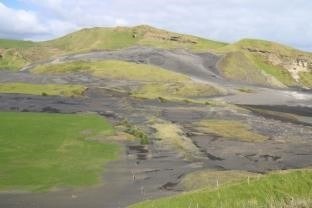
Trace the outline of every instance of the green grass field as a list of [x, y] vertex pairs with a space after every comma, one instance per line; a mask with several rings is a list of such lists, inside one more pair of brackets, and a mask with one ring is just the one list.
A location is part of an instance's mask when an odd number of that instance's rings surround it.
[[53, 188], [76, 187], [93, 185], [101, 182], [101, 177], [104, 170], [104, 165], [109, 161], [115, 159], [118, 155], [118, 146], [108, 141], [99, 143], [91, 139], [94, 137], [105, 137], [113, 133], [113, 127], [100, 116], [89, 114], [80, 114], [76, 115], [62, 114], [30, 113], [0, 112], [0, 119], [0, 190], [5, 191], [45, 191]]
[[22, 94], [40, 95], [44, 96], [55, 95], [71, 97], [72, 96], [82, 96], [86, 89], [87, 88], [81, 85], [72, 85], [52, 84], [48, 84], [42, 85], [38, 84], [18, 83], [3, 83], [1, 84], [0, 85], [0, 93], [4, 93], [11, 94], [13, 93]]
[[271, 173], [266, 176], [258, 178], [251, 178], [248, 184], [248, 180], [242, 182], [221, 186], [218, 188], [212, 189], [210, 188], [186, 193], [171, 197], [139, 203], [129, 207], [134, 208], [213, 208], [282, 208], [310, 208], [312, 205], [312, 170], [296, 170], [294, 171], [288, 171]]

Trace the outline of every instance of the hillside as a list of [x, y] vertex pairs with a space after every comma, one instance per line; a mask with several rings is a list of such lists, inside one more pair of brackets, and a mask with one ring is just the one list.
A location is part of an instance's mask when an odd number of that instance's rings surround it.
[[[224, 54], [224, 57], [220, 63], [220, 68], [224, 75], [230, 79], [249, 82], [249, 83], [262, 84], [273, 86], [304, 87], [308, 88], [312, 86], [312, 54], [307, 52], [300, 51], [280, 44], [268, 41], [249, 39], [244, 39], [233, 44], [224, 47], [219, 50], [220, 53]], [[258, 75], [253, 77], [256, 73], [257, 71]]]
[[77, 32], [72, 33], [61, 38], [41, 43], [45, 45], [58, 48], [68, 52], [77, 52], [95, 50], [109, 50], [126, 48], [135, 45], [142, 45], [160, 48], [172, 49], [173, 48], [182, 48], [194, 51], [207, 51], [225, 46], [227, 44], [221, 42], [213, 41], [193, 36], [169, 32], [164, 30], [159, 29], [144, 25], [133, 27], [99, 28], [83, 29]]
[[244, 39], [232, 44], [223, 43], [189, 35], [175, 33], [143, 25], [134, 27], [94, 28], [84, 29], [50, 41], [38, 42], [6, 40], [0, 40], [0, 68], [17, 70], [28, 64], [35, 62], [43, 61], [54, 56], [69, 54], [84, 53], [92, 51], [115, 50], [119, 50], [135, 46], [140, 46], [165, 49], [165, 50], [178, 49], [184, 49], [192, 53], [198, 53], [207, 52], [216, 54], [223, 57], [218, 64], [220, 74], [226, 79], [239, 82], [256, 85], [283, 88], [287, 87], [312, 88], [312, 54], [307, 52], [300, 51], [277, 43], [262, 40]]

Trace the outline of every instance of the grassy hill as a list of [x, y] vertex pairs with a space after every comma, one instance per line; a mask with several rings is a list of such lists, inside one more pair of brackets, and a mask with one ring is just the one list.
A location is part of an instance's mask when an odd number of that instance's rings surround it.
[[173, 49], [180, 48], [189, 50], [193, 52], [212, 52], [224, 56], [219, 64], [221, 74], [228, 79], [248, 83], [267, 86], [280, 87], [299, 87], [308, 88], [312, 87], [312, 53], [303, 52], [281, 44], [264, 40], [244, 39], [232, 44], [227, 44], [198, 37], [171, 32], [155, 28], [145, 25], [135, 27], [93, 28], [83, 29], [60, 38], [48, 41], [38, 42], [7, 40], [0, 40], [0, 69], [18, 69], [30, 63], [47, 59], [50, 57], [58, 55], [103, 50], [116, 50], [137, 45], [168, 49]]
[[225, 77], [235, 80], [264, 85], [279, 87], [285, 86], [292, 87], [311, 87], [311, 83], [310, 78], [312, 74], [312, 53], [305, 52], [294, 49], [293, 48], [269, 41], [249, 39], [245, 39], [219, 49], [217, 51], [225, 56], [220, 63], [220, 68]]
[[44, 45], [58, 48], [67, 52], [77, 52], [95, 50], [108, 50], [126, 48], [135, 45], [142, 45], [160, 48], [183, 48], [195, 51], [207, 51], [225, 46], [228, 44], [220, 42], [213, 41], [193, 36], [175, 33], [155, 28], [145, 25], [134, 27], [127, 27], [105, 28], [97, 28], [83, 29], [60, 38], [42, 43]]

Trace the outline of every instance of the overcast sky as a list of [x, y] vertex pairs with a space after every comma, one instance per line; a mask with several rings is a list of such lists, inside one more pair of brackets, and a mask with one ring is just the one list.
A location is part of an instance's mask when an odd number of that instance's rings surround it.
[[130, 26], [142, 24], [146, 24], [172, 31], [191, 34], [222, 41], [233, 42], [243, 38], [255, 38], [271, 40], [290, 45], [297, 48], [312, 51], [312, 0], [307, 0], [0, 0], [0, 38], [43, 40], [54, 38], [84, 27], [103, 26], [115, 26], [120, 25]]

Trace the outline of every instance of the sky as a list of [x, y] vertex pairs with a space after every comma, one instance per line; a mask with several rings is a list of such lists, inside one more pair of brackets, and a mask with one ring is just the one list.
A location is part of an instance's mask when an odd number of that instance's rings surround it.
[[105, 27], [120, 26], [132, 26], [146, 24], [171, 31], [195, 35], [210, 39], [228, 42], [234, 42], [244, 38], [252, 38], [269, 40], [279, 42], [303, 50], [312, 51], [312, 0], [306, 0], [0, 0], [0, 38], [32, 40], [43, 40], [52, 39], [86, 27], [101, 26]]

